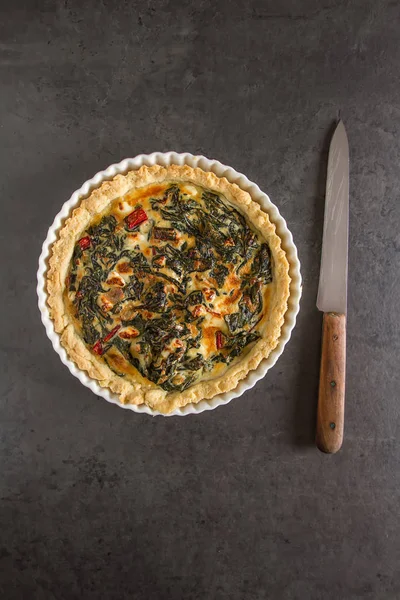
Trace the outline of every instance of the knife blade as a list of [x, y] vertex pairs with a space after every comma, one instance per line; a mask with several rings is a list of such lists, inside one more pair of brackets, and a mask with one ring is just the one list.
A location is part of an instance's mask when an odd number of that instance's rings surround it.
[[323, 322], [320, 375], [318, 402], [316, 444], [321, 451], [329, 453], [337, 452], [343, 443], [345, 387], [346, 340], [347, 291], [348, 268], [348, 233], [349, 211], [349, 152], [347, 135], [343, 122], [339, 121], [332, 138], [329, 151], [327, 177], [322, 250], [319, 285], [317, 299], [317, 308], [324, 313]]

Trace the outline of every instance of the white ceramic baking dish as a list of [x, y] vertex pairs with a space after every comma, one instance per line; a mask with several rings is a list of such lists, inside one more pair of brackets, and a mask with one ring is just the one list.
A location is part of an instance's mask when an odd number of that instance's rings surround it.
[[271, 220], [275, 225], [290, 264], [290, 295], [280, 338], [277, 346], [267, 359], [263, 360], [256, 370], [251, 371], [238, 385], [235, 389], [217, 396], [209, 400], [204, 400], [196, 404], [189, 404], [172, 412], [168, 416], [184, 416], [190, 414], [198, 414], [225, 404], [238, 397], [255, 385], [277, 361], [290, 337], [298, 314], [301, 294], [301, 283], [300, 264], [292, 236], [277, 208], [260, 188], [240, 173], [216, 160], [211, 160], [199, 155], [172, 152], [162, 153], [157, 152], [147, 155], [142, 155], [113, 164], [84, 183], [63, 206], [50, 227], [40, 255], [37, 277], [37, 286], [38, 302], [42, 320], [48, 336], [61, 360], [81, 383], [109, 402], [138, 413], [146, 413], [153, 416], [162, 414], [144, 405], [139, 406], [120, 403], [118, 397], [109, 390], [101, 387], [83, 371], [78, 368], [68, 357], [60, 342], [59, 336], [55, 331], [49, 314], [45, 281], [51, 247], [54, 242], [63, 223], [77, 205], [105, 180], [109, 180], [118, 174], [125, 174], [129, 171], [138, 169], [143, 165], [159, 164], [164, 166], [172, 164], [183, 165], [185, 164], [213, 172], [220, 177], [225, 177], [230, 181], [249, 193], [254, 200], [269, 214]]

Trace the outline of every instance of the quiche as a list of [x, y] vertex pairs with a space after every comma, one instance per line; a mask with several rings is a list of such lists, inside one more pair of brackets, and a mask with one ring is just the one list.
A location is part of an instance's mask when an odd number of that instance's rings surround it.
[[48, 304], [55, 329], [69, 357], [93, 379], [116, 394], [122, 403], [145, 404], [163, 414], [190, 403], [196, 403], [232, 389], [277, 346], [289, 295], [289, 265], [279, 237], [267, 214], [238, 186], [201, 169], [175, 165], [164, 167], [156, 165], [129, 172], [105, 182], [80, 203], [62, 227], [52, 249], [47, 277]]

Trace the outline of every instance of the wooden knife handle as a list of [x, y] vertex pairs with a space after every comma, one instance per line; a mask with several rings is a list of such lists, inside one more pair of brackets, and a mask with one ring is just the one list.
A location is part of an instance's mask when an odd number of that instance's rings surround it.
[[340, 449], [343, 441], [345, 395], [346, 338], [346, 315], [334, 313], [324, 313], [323, 320], [323, 326], [320, 373], [318, 406], [317, 415], [316, 445], [323, 453], [335, 453]]

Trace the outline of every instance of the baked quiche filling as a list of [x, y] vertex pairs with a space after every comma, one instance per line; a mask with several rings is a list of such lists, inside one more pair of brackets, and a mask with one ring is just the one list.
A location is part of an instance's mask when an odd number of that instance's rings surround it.
[[151, 382], [166, 392], [184, 391], [199, 381], [205, 381], [223, 375], [232, 363], [246, 353], [262, 335], [263, 328], [268, 318], [274, 275], [274, 262], [269, 245], [252, 224], [222, 196], [192, 182], [164, 181], [133, 190], [112, 200], [105, 210], [88, 224], [75, 244], [64, 288], [64, 303], [78, 333], [96, 360], [104, 361], [116, 376], [129, 380]]

